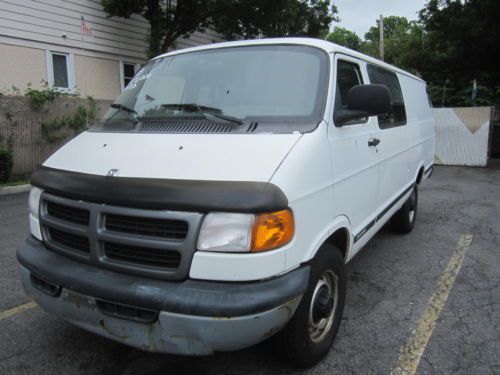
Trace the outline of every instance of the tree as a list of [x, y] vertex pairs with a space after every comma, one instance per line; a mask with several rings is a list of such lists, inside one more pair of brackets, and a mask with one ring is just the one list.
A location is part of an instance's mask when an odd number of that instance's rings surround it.
[[500, 45], [498, 41], [500, 37], [500, 2], [496, 0], [470, 0], [466, 1], [452, 0], [430, 0], [420, 12], [420, 20], [424, 27], [426, 35], [427, 61], [429, 68], [424, 72], [424, 76], [433, 86], [434, 92], [442, 94], [444, 83], [448, 79], [446, 105], [468, 105], [472, 104], [471, 95], [472, 81], [477, 80], [479, 87], [479, 97], [474, 103], [480, 105], [489, 105], [500, 102]]
[[179, 1], [165, 0], [101, 0], [104, 9], [110, 17], [113, 16], [128, 18], [133, 14], [138, 14], [145, 18], [150, 24], [150, 28], [147, 39], [149, 45], [147, 53], [148, 58], [167, 51], [170, 46], [171, 47], [177, 38], [188, 35], [194, 32], [203, 30], [203, 28], [209, 25], [209, 19], [211, 15], [210, 8], [208, 1], [202, 0]]
[[349, 30], [342, 27], [334, 27], [333, 31], [327, 35], [326, 40], [343, 46], [349, 48], [353, 50], [360, 51], [362, 42], [358, 35], [352, 31]]
[[176, 0], [101, 0], [103, 6], [109, 17], [114, 16], [128, 18], [134, 14], [142, 15], [150, 24], [148, 39], [149, 46], [147, 53], [149, 57], [165, 52], [174, 46], [176, 40], [181, 37], [186, 37], [197, 31], [202, 31], [207, 27], [213, 27], [228, 39], [244, 38], [290, 36], [324, 37], [328, 31], [331, 23], [336, 20], [337, 8], [328, 0]]
[[[403, 17], [389, 16], [384, 19], [384, 48], [386, 61], [420, 76], [427, 81], [429, 91], [434, 104], [449, 106], [460, 106], [500, 104], [500, 42], [500, 2], [496, 0], [429, 0], [420, 12], [418, 21], [410, 21]], [[363, 53], [379, 58], [379, 27], [376, 23], [366, 34], [360, 48]], [[471, 96], [473, 81], [477, 81], [478, 95], [474, 102]]]
[[214, 29], [224, 35], [226, 39], [231, 40], [240, 38], [247, 39], [263, 37], [305, 36], [323, 38], [328, 32], [331, 23], [336, 20], [337, 8], [328, 0], [220, 0], [215, 3], [214, 15]]
[[[424, 41], [424, 34], [422, 26], [417, 21], [409, 21], [404, 17], [392, 16], [384, 17], [384, 57], [387, 62], [411, 71], [415, 73], [419, 73], [421, 55]], [[365, 40], [362, 44], [361, 50], [367, 54], [375, 57], [379, 57], [380, 30], [377, 22], [376, 26], [372, 26], [365, 35]]]

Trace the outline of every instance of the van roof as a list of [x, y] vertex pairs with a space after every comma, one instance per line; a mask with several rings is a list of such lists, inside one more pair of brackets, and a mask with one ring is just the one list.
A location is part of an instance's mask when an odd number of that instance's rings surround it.
[[242, 40], [210, 44], [193, 47], [172, 51], [155, 57], [155, 59], [167, 56], [171, 56], [196, 51], [243, 46], [280, 44], [301, 45], [315, 47], [323, 50], [328, 53], [342, 53], [391, 70], [405, 75], [419, 81], [424, 82], [421, 78], [399, 68], [369, 56], [325, 40], [310, 38], [295, 38], [272, 38], [249, 40]]

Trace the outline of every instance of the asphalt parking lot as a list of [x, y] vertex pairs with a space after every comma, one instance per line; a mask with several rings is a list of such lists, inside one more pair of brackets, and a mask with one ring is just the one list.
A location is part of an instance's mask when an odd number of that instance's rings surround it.
[[80, 330], [32, 305], [21, 289], [17, 273], [16, 248], [27, 234], [27, 194], [0, 196], [0, 374], [218, 374], [390, 374], [403, 362], [411, 367], [418, 365], [417, 374], [500, 374], [500, 170], [450, 167], [437, 167], [430, 181], [420, 189], [418, 217], [416, 227], [410, 235], [400, 236], [383, 229], [348, 266], [348, 289], [343, 321], [335, 344], [328, 356], [317, 366], [304, 372], [293, 369], [274, 356], [265, 344], [234, 353], [222, 353], [209, 357], [188, 358], [142, 352]]

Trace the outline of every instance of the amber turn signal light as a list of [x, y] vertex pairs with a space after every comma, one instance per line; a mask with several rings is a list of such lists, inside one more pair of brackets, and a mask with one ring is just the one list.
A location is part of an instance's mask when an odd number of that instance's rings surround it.
[[252, 232], [252, 239], [251, 252], [257, 252], [271, 250], [289, 243], [292, 239], [294, 234], [294, 224], [293, 215], [289, 209], [275, 212], [256, 215], [253, 225]]

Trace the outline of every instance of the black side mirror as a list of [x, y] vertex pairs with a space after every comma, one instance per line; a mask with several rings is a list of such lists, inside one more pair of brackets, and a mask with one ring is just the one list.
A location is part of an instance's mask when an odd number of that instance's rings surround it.
[[384, 85], [372, 84], [352, 86], [347, 95], [347, 109], [336, 108], [334, 117], [335, 125], [340, 126], [346, 125], [346, 123], [352, 120], [366, 117], [380, 115], [389, 112], [391, 108], [391, 95], [389, 89]]

